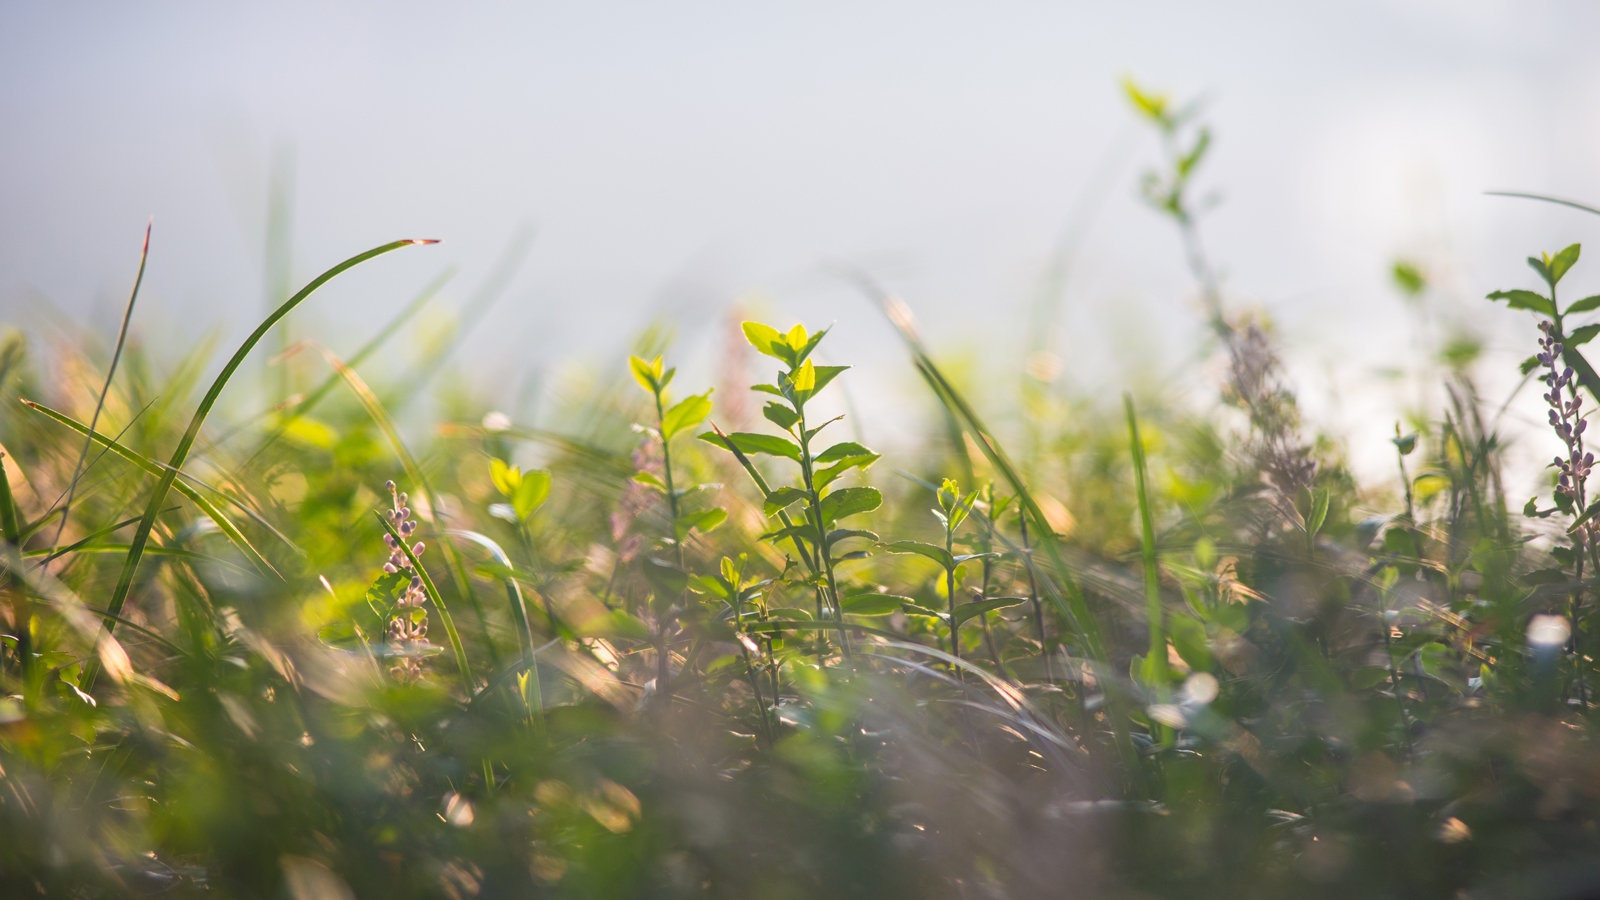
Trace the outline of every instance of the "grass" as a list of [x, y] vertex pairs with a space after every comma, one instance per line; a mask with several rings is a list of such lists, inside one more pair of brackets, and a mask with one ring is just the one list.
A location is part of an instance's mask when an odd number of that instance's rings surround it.
[[[1177, 410], [1156, 397], [1090, 398], [1038, 379], [1027, 384], [1028, 452], [1017, 457], [919, 339], [910, 310], [860, 273], [846, 273], [887, 314], [939, 411], [918, 454], [892, 458], [837, 434], [828, 391], [855, 373], [814, 358], [828, 332], [747, 322], [761, 415], [734, 422], [708, 386], [684, 385], [652, 344], [567, 412], [520, 424], [469, 399], [443, 397], [434, 430], [402, 432], [394, 418], [426, 388], [426, 375], [367, 369], [451, 273], [429, 284], [352, 357], [280, 352], [268, 414], [229, 418], [222, 396], [273, 325], [326, 281], [409, 240], [358, 254], [307, 284], [254, 331], [203, 392], [200, 356], [172, 362], [165, 381], [134, 336], [111, 357], [89, 398], [47, 378], [21, 334], [0, 344], [0, 536], [0, 881], [9, 896], [437, 897], [568, 896], [1585, 897], [1600, 883], [1600, 757], [1595, 753], [1594, 572], [1600, 570], [1583, 414], [1594, 373], [1582, 354], [1600, 298], [1557, 302], [1581, 249], [1536, 256], [1528, 283], [1489, 296], [1544, 323], [1523, 373], [1545, 384], [1543, 407], [1562, 452], [1550, 490], [1523, 505], [1505, 496], [1503, 409], [1479, 398], [1474, 355], [1455, 346], [1439, 364], [1447, 406], [1394, 431], [1398, 481], [1361, 484], [1303, 420], [1267, 327], [1231, 305], [1203, 249], [1191, 189], [1211, 142], [1195, 110], [1129, 86], [1130, 99], [1163, 139], [1165, 166], [1143, 182], [1152, 207], [1179, 229], [1225, 372], [1213, 410]], [[481, 316], [527, 248], [521, 236], [470, 309]], [[1402, 288], [1425, 295], [1426, 274], [1405, 266]]]

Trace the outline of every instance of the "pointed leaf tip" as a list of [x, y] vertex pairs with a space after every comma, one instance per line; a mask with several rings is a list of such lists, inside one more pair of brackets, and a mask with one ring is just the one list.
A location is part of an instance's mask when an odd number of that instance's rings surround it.
[[442, 242], [438, 239], [409, 239], [409, 243], [415, 245], [425, 245], [436, 244]]

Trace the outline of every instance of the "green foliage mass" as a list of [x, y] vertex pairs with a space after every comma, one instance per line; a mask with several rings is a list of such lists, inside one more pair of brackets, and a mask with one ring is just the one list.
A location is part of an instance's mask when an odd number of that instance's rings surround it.
[[[1030, 387], [1026, 436], [997, 431], [922, 343], [903, 304], [876, 293], [935, 402], [923, 450], [887, 461], [835, 414], [849, 367], [818, 362], [828, 332], [747, 322], [760, 416], [708, 389], [687, 392], [655, 342], [538, 426], [447, 396], [432, 429], [406, 432], [392, 417], [415, 400], [443, 356], [374, 387], [358, 369], [443, 282], [435, 282], [348, 364], [325, 350], [278, 360], [264, 414], [237, 413], [253, 345], [330, 277], [410, 241], [388, 244], [334, 267], [272, 314], [203, 392], [204, 348], [164, 370], [136, 340], [106, 362], [87, 343], [46, 364], [16, 332], [0, 343], [0, 882], [7, 897], [976, 897], [1590, 896], [1600, 851], [1600, 757], [1595, 750], [1594, 576], [1600, 567], [1583, 413], [1600, 384], [1582, 353], [1600, 297], [1566, 303], [1556, 292], [1580, 262], [1578, 245], [1528, 260], [1541, 282], [1488, 295], [1539, 320], [1541, 345], [1525, 366], [1561, 446], [1550, 493], [1518, 505], [1504, 489], [1502, 407], [1479, 398], [1472, 341], [1445, 347], [1447, 406], [1393, 433], [1397, 483], [1358, 485], [1331, 441], [1307, 435], [1266, 325], [1228, 307], [1196, 232], [1205, 207], [1191, 196], [1212, 140], [1197, 111], [1129, 84], [1128, 96], [1161, 137], [1166, 163], [1144, 180], [1145, 197], [1182, 233], [1226, 374], [1212, 411]], [[1425, 270], [1406, 261], [1391, 271], [1410, 303], [1429, 302]]]

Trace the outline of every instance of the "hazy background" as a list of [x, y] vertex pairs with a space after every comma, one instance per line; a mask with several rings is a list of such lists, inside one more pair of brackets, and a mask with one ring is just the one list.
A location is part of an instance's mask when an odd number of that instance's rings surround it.
[[[183, 345], [219, 327], [232, 340], [262, 315], [269, 171], [292, 172], [292, 267], [298, 281], [361, 249], [397, 237], [442, 237], [444, 245], [389, 256], [335, 283], [294, 327], [349, 353], [447, 262], [463, 266], [447, 298], [467, 296], [523, 223], [538, 228], [532, 253], [461, 362], [512, 402], [531, 372], [610, 364], [652, 315], [677, 324], [680, 352], [709, 376], [723, 309], [735, 299], [782, 319], [840, 323], [830, 358], [864, 365], [860, 403], [889, 412], [911, 379], [878, 314], [823, 272], [837, 260], [867, 265], [913, 305], [936, 348], [983, 358], [990, 371], [1015, 377], [1040, 270], [1067, 232], [1085, 234], [1065, 295], [1062, 347], [1068, 381], [1100, 389], [1172, 378], [1198, 357], [1193, 293], [1172, 229], [1137, 200], [1136, 177], [1157, 150], [1116, 89], [1123, 74], [1183, 96], [1206, 95], [1218, 140], [1202, 181], [1224, 197], [1204, 228], [1234, 304], [1260, 304], [1275, 317], [1317, 422], [1349, 438], [1357, 460], [1386, 460], [1393, 410], [1370, 388], [1417, 357], [1409, 319], [1386, 274], [1398, 254], [1424, 260], [1455, 300], [1436, 298], [1441, 322], [1459, 317], [1507, 359], [1529, 354], [1532, 322], [1478, 300], [1488, 289], [1531, 284], [1522, 256], [1591, 236], [1600, 219], [1544, 205], [1481, 196], [1484, 189], [1517, 188], [1600, 202], [1600, 60], [1591, 50], [1600, 14], [1594, 3], [1472, 0], [1361, 0], [1337, 3], [802, 3], [364, 4], [0, 3], [0, 319], [36, 328], [77, 320], [112, 333], [130, 282], [146, 217], [155, 216], [154, 250], [137, 326], [148, 341]], [[1600, 291], [1600, 266], [1591, 260], [1572, 276], [1583, 294]]]

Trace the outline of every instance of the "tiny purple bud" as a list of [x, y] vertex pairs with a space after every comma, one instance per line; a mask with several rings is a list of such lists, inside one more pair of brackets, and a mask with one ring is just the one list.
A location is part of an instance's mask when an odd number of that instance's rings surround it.
[[396, 483], [392, 480], [387, 480], [385, 483], [385, 489], [392, 494], [396, 491]]
[[383, 569], [386, 573], [393, 574], [397, 572], [396, 567], [391, 563], [386, 562], [383, 567]]
[[424, 554], [425, 546], [424, 542], [417, 542], [412, 549], [413, 556], [419, 557]]

